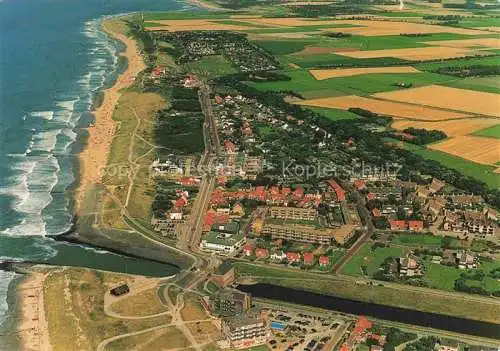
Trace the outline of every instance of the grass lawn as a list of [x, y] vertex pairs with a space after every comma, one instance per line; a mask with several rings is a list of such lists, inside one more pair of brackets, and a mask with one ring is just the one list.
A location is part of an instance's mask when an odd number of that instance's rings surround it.
[[245, 276], [257, 277], [264, 276], [275, 276], [276, 278], [281, 277], [285, 277], [292, 278], [297, 277], [297, 272], [284, 269], [280, 269], [272, 267], [267, 267], [263, 265], [262, 266], [258, 265], [247, 264], [242, 262], [234, 262], [232, 267], [234, 267], [238, 277]]
[[158, 295], [158, 287], [154, 287], [118, 301], [111, 305], [111, 310], [119, 314], [127, 316], [144, 316], [156, 314], [167, 311], [167, 307], [162, 304]]
[[[396, 244], [412, 246], [440, 247], [443, 243], [444, 237], [431, 235], [419, 234], [394, 234], [392, 241], [392, 243]], [[454, 238], [451, 241], [451, 247], [460, 247], [460, 241]]]
[[500, 137], [500, 124], [493, 126], [473, 133], [473, 135], [481, 136], [485, 137], [489, 137], [499, 139]]
[[430, 287], [442, 290], [453, 291], [454, 289], [455, 280], [459, 278], [461, 272], [458, 268], [445, 266], [444, 265], [428, 262], [426, 262], [425, 267], [424, 281], [428, 283], [429, 287]]
[[411, 144], [405, 142], [404, 148], [426, 159], [433, 160], [442, 164], [447, 167], [454, 169], [465, 175], [476, 179], [482, 181], [492, 188], [497, 188], [500, 183], [500, 176], [494, 172], [494, 168], [490, 166], [478, 164], [440, 151], [428, 149], [424, 147]]
[[188, 63], [186, 66], [188, 70], [194, 72], [196, 75], [210, 79], [220, 76], [236, 73], [239, 72], [231, 65], [232, 64], [219, 54], [215, 56], [203, 56], [200, 60]]
[[299, 70], [297, 69], [284, 72], [291, 77], [292, 81], [263, 82], [259, 83], [254, 82], [248, 83], [252, 86], [262, 91], [271, 91], [290, 90], [290, 87], [294, 87], [294, 91], [299, 93], [306, 98], [313, 98], [333, 96], [352, 95], [358, 95], [360, 96], [373, 94], [378, 92], [391, 91], [401, 89], [393, 85], [398, 82], [405, 82], [412, 83], [414, 87], [431, 84], [442, 83], [456, 78], [453, 77], [426, 72], [418, 73], [384, 74], [370, 74], [355, 76], [334, 78], [317, 81], [307, 70]]
[[146, 344], [150, 350], [158, 350], [174, 348], [187, 348], [190, 346], [190, 342], [185, 337], [181, 331], [175, 327], [165, 327], [160, 329], [133, 336], [130, 336], [113, 341], [107, 345], [106, 350], [122, 350], [139, 349]]
[[365, 265], [368, 276], [372, 276], [380, 267], [384, 260], [389, 257], [393, 257], [395, 258], [403, 256], [404, 252], [403, 248], [393, 247], [376, 248], [373, 252], [370, 244], [365, 243], [349, 261], [344, 266], [341, 271], [342, 274], [357, 276], [364, 276], [363, 271], [361, 267]]

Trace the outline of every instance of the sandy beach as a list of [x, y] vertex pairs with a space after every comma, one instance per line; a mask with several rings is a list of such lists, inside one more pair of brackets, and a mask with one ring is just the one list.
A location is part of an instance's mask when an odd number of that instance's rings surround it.
[[121, 94], [120, 90], [131, 86], [137, 75], [146, 67], [138, 48], [136, 41], [120, 33], [113, 32], [104, 24], [103, 29], [112, 37], [123, 42], [126, 46], [126, 50], [119, 55], [126, 57], [128, 63], [128, 67], [117, 79], [114, 85], [110, 88], [104, 91], [102, 103], [93, 113], [95, 117], [95, 124], [88, 128], [89, 137], [85, 149], [79, 154], [80, 166], [80, 177], [79, 184], [75, 193], [75, 210], [78, 214], [80, 204], [83, 200], [86, 191], [90, 185], [100, 183], [103, 169], [107, 163], [109, 152], [116, 126], [112, 116]]
[[42, 351], [51, 350], [50, 340], [49, 336], [48, 323], [45, 315], [44, 300], [44, 294], [43, 285], [48, 273], [31, 272], [19, 286], [17, 290], [20, 306], [21, 319], [18, 325], [19, 334], [22, 345], [22, 350], [33, 350]]

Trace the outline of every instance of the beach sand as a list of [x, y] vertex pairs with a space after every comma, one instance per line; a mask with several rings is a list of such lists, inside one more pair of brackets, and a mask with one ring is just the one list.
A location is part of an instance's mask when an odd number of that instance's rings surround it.
[[43, 285], [46, 278], [49, 273], [30, 272], [28, 276], [20, 283], [17, 290], [20, 303], [21, 320], [18, 325], [19, 334], [22, 346], [22, 350], [40, 350], [42, 351], [51, 350], [50, 340], [49, 336], [48, 323], [45, 315], [44, 300], [44, 292]]
[[114, 85], [108, 89], [104, 91], [102, 103], [93, 113], [95, 117], [95, 124], [88, 128], [89, 137], [85, 149], [79, 154], [80, 166], [80, 175], [79, 184], [74, 195], [75, 203], [75, 212], [78, 214], [79, 209], [85, 195], [86, 190], [93, 184], [100, 183], [102, 172], [107, 163], [109, 152], [116, 126], [112, 116], [121, 94], [120, 90], [131, 86], [137, 76], [146, 66], [140, 54], [136, 41], [120, 33], [113, 31], [104, 24], [103, 28], [110, 36], [122, 42], [126, 45], [126, 51], [120, 54], [128, 60], [128, 67], [117, 79]]

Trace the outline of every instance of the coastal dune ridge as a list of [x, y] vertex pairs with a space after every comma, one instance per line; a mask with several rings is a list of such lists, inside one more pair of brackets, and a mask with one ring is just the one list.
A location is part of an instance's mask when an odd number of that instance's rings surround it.
[[114, 85], [103, 92], [102, 102], [99, 107], [92, 112], [95, 117], [95, 121], [92, 127], [88, 127], [88, 140], [86, 146], [79, 156], [80, 164], [80, 172], [79, 183], [75, 193], [75, 212], [78, 213], [88, 187], [101, 181], [100, 173], [100, 169], [106, 165], [112, 140], [115, 132], [116, 124], [113, 119], [112, 115], [116, 107], [121, 94], [120, 90], [130, 87], [139, 73], [146, 68], [146, 66], [140, 54], [137, 42], [124, 34], [114, 31], [106, 25], [106, 21], [115, 18], [119, 18], [123, 16], [121, 15], [104, 17], [101, 21], [102, 28], [110, 37], [121, 42], [125, 45], [125, 51], [120, 53], [119, 56], [125, 57], [127, 61], [127, 67], [118, 77]]

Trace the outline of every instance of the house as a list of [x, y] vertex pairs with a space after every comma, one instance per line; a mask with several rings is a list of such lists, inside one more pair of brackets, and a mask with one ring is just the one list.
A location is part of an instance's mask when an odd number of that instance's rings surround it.
[[265, 258], [269, 256], [269, 252], [267, 248], [257, 248], [255, 251], [255, 256], [258, 258]]
[[445, 216], [443, 222], [443, 230], [446, 231], [451, 231], [459, 233], [463, 233], [465, 230], [465, 224], [462, 217], [462, 212], [445, 211]]
[[381, 211], [377, 208], [374, 208], [372, 211], [373, 218], [374, 217], [381, 217], [382, 215]]
[[426, 187], [422, 185], [418, 185], [416, 189], [416, 194], [418, 198], [423, 199], [427, 199], [431, 193], [431, 191]]
[[419, 264], [416, 258], [411, 255], [407, 255], [409, 256], [401, 258], [399, 260], [399, 267], [398, 265], [400, 275], [410, 277], [423, 275]]
[[354, 181], [354, 187], [359, 191], [365, 190], [367, 188], [366, 185], [365, 181], [362, 179], [358, 179]]
[[314, 262], [314, 256], [311, 252], [307, 252], [303, 254], [303, 259], [304, 265], [308, 265], [309, 266], [313, 264]]
[[177, 183], [184, 186], [199, 186], [201, 182], [202, 181], [198, 178], [194, 177], [184, 177], [180, 179], [179, 180]]
[[239, 217], [243, 217], [245, 215], [245, 211], [243, 206], [239, 203], [237, 203], [233, 206], [232, 211], [232, 213], [237, 216]]
[[423, 230], [424, 226], [423, 221], [417, 220], [409, 220], [408, 223], [409, 230], [412, 231], [419, 232]]
[[390, 228], [391, 230], [400, 231], [406, 230], [407, 228], [406, 223], [407, 225], [406, 221], [402, 220], [391, 220], [390, 223]]
[[248, 243], [243, 246], [243, 254], [246, 256], [251, 256], [253, 253], [254, 248], [253, 244]]
[[302, 199], [304, 195], [304, 190], [303, 188], [299, 186], [294, 190], [292, 195], [293, 199], [297, 201]]
[[130, 290], [127, 284], [123, 284], [110, 290], [110, 294], [117, 297], [128, 293], [130, 292]]
[[456, 256], [456, 260], [458, 265], [458, 268], [463, 269], [473, 269], [477, 268], [477, 257], [474, 255], [468, 252], [462, 250], [457, 252]]
[[154, 68], [153, 69], [151, 75], [151, 79], [156, 80], [164, 76], [167, 72], [167, 70], [165, 66], [158, 66]]
[[330, 257], [322, 255], [324, 256], [320, 256], [318, 261], [319, 261], [320, 268], [321, 267], [325, 267], [329, 265], [329, 258]]
[[446, 183], [436, 178], [433, 178], [431, 183], [429, 187], [429, 189], [432, 193], [436, 193], [443, 189], [445, 187]]
[[486, 218], [486, 216], [481, 212], [469, 211], [465, 211], [464, 215], [465, 219], [466, 226], [469, 233], [474, 234], [480, 237], [484, 238], [495, 235], [496, 224]]
[[282, 251], [277, 251], [270, 255], [271, 260], [275, 261], [276, 262], [281, 262], [287, 259], [287, 255]]
[[327, 182], [328, 184], [335, 193], [337, 198], [337, 201], [341, 202], [346, 200], [345, 193], [345, 191], [336, 181], [332, 180], [328, 180]]
[[234, 154], [236, 150], [236, 145], [235, 147], [234, 143], [229, 140], [225, 140], [224, 143], [225, 148], [227, 153], [230, 154]]
[[289, 264], [290, 263], [295, 263], [300, 262], [300, 259], [301, 257], [299, 253], [291, 252], [287, 252], [286, 254], [286, 258]]
[[235, 272], [234, 268], [230, 262], [228, 261], [224, 261], [211, 276], [212, 281], [221, 287], [224, 287], [234, 282], [235, 278]]

